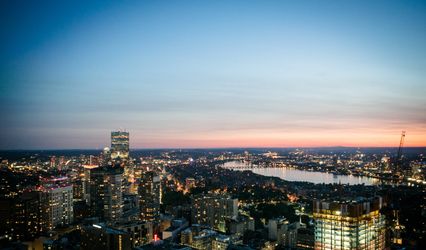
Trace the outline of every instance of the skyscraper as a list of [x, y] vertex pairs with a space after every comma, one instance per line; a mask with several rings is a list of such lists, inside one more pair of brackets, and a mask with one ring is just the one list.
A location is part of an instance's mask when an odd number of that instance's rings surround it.
[[129, 155], [129, 132], [119, 131], [114, 131], [112, 132], [111, 133], [111, 158], [114, 159], [118, 158], [118, 157], [122, 159], [127, 159]]
[[116, 167], [107, 165], [101, 167], [90, 169], [90, 203], [92, 214], [108, 222], [113, 222], [121, 219], [123, 206], [122, 197], [122, 181], [123, 169], [118, 166]]
[[150, 171], [144, 173], [141, 179], [138, 191], [140, 204], [140, 216], [142, 220], [151, 221], [158, 221], [160, 216], [160, 197], [161, 187], [160, 176], [154, 172]]
[[315, 221], [315, 249], [385, 249], [385, 217], [379, 211], [383, 205], [383, 201], [381, 197], [376, 197], [372, 199], [365, 199], [359, 198], [355, 200], [339, 201], [314, 201], [313, 206], [313, 217]]
[[83, 165], [83, 180], [82, 184], [83, 194], [83, 199], [85, 200], [86, 204], [90, 205], [91, 203], [90, 196], [91, 178], [90, 180], [91, 175], [91, 171], [96, 168], [98, 168], [98, 165]]
[[41, 231], [41, 215], [42, 217], [40, 202], [40, 192], [36, 191], [31, 191], [29, 192], [25, 192], [14, 198], [9, 200], [3, 200], [0, 204], [0, 209], [7, 214], [0, 214], [1, 219], [0, 230], [1, 235], [6, 238], [6, 235], [11, 240], [25, 241], [34, 239]]
[[43, 180], [43, 185], [39, 189], [41, 192], [41, 205], [43, 218], [42, 221], [42, 226], [44, 230], [51, 230], [60, 225], [65, 225], [69, 224], [73, 222], [73, 188], [69, 181], [67, 177], [59, 177], [55, 178]]

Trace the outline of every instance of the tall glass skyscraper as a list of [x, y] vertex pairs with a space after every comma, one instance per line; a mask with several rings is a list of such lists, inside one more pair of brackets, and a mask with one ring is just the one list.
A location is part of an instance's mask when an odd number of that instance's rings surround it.
[[355, 200], [323, 201], [316, 200], [313, 204], [313, 215], [315, 222], [315, 249], [327, 250], [342, 249], [348, 250], [355, 249], [385, 249], [385, 233], [386, 229], [385, 222], [385, 217], [379, 211], [383, 205], [383, 201], [381, 197], [376, 197], [371, 199], [359, 198]]
[[160, 203], [161, 187], [161, 183], [160, 176], [154, 172], [150, 171], [145, 173], [144, 173], [140, 181], [139, 189], [138, 190], [140, 206], [140, 216], [141, 220], [158, 222], [160, 218]]
[[127, 159], [129, 155], [129, 132], [118, 131], [115, 131], [111, 132], [111, 159], [115, 159], [119, 157], [122, 159]]

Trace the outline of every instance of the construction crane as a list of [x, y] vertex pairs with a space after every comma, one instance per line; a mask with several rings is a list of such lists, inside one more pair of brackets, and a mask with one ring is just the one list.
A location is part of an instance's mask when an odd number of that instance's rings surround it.
[[402, 150], [404, 142], [406, 132], [404, 131], [402, 131], [401, 136], [400, 143], [397, 154], [396, 161], [396, 170], [397, 174], [399, 174], [401, 166], [402, 160]]

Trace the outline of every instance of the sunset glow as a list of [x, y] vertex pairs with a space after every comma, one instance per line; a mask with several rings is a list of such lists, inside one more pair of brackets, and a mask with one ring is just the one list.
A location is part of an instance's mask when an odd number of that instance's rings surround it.
[[4, 40], [1, 48], [0, 75], [1, 149], [104, 148], [109, 132], [121, 128], [131, 132], [131, 148], [257, 147], [384, 146], [397, 147], [401, 131], [407, 131], [406, 146], [426, 146], [426, 61], [425, 4], [421, 1], [403, 5], [400, 1], [366, 1], [362, 4], [352, 1], [327, 2], [313, 1], [213, 1], [202, 3], [195, 1], [173, 2], [142, 1], [131, 3], [94, 3], [88, 4], [53, 2], [36, 3], [20, 11], [20, 7], [11, 3], [0, 10], [6, 21], [1, 24], [1, 36]]

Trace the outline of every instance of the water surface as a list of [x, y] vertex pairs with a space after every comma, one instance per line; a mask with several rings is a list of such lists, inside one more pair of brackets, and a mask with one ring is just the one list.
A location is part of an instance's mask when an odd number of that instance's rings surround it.
[[322, 172], [309, 171], [286, 167], [284, 168], [276, 168], [272, 167], [268, 168], [252, 168], [250, 164], [238, 161], [231, 161], [223, 164], [224, 168], [239, 170], [249, 170], [254, 173], [266, 176], [278, 177], [284, 180], [291, 181], [298, 181], [311, 182], [317, 184], [324, 183], [328, 184], [333, 183], [337, 183], [354, 185], [361, 184], [370, 185], [374, 185], [379, 183], [379, 179], [374, 178], [357, 176], [349, 175], [334, 175], [330, 173]]

